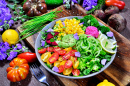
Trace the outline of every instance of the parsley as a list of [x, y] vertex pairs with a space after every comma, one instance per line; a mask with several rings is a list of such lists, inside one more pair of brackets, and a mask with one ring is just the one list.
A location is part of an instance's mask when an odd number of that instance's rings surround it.
[[105, 48], [108, 44], [108, 43], [107, 41], [105, 44]]
[[54, 36], [56, 34], [53, 32], [50, 33]]

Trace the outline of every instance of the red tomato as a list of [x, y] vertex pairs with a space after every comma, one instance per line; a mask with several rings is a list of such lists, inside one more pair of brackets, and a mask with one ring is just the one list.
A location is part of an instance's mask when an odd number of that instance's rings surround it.
[[62, 49], [60, 47], [56, 47], [52, 50], [55, 52], [58, 52]]
[[49, 58], [49, 62], [52, 63], [53, 63], [58, 60], [59, 56], [59, 54], [57, 53], [53, 53], [53, 55]]
[[43, 49], [38, 50], [38, 53], [42, 54], [46, 52], [46, 48], [41, 48]]
[[55, 48], [51, 47], [47, 47], [47, 51], [49, 52], [53, 52], [53, 49]]
[[64, 59], [62, 60], [66, 60], [70, 58], [71, 57], [70, 53], [65, 54], [62, 58]]
[[76, 50], [72, 50], [69, 52], [71, 56], [75, 56], [75, 52], [78, 52]]
[[33, 62], [35, 62], [37, 58], [35, 53], [27, 52], [25, 52], [20, 54], [16, 57], [20, 58], [25, 59], [30, 63]]
[[67, 60], [65, 64], [65, 68], [71, 68], [73, 64], [74, 63], [70, 60]]
[[62, 73], [64, 70], [64, 65], [61, 65], [57, 68], [59, 69], [59, 73]]
[[65, 50], [61, 50], [57, 52], [59, 53], [57, 54], [61, 55], [65, 55], [66, 51]]
[[78, 76], [80, 73], [81, 72], [77, 69], [73, 69], [72, 72], [72, 73], [74, 76]]

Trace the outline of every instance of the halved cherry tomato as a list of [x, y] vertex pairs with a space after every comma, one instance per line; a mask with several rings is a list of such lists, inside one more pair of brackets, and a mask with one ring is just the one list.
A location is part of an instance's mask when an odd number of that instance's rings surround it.
[[73, 64], [73, 68], [76, 69], [79, 65], [79, 61], [75, 61]]
[[47, 52], [41, 55], [41, 59], [43, 62], [47, 62], [48, 60], [51, 56], [51, 52]]
[[59, 67], [61, 62], [59, 61], [55, 61], [54, 64], [54, 66]]
[[65, 55], [66, 51], [64, 50], [59, 50], [58, 53], [60, 55]]
[[64, 65], [61, 65], [57, 68], [59, 69], [59, 73], [62, 73], [64, 70]]
[[59, 54], [57, 53], [53, 53], [53, 55], [49, 58], [49, 62], [52, 63], [53, 63], [58, 60], [59, 56]]
[[52, 50], [55, 52], [58, 52], [62, 49], [60, 47], [56, 47]]
[[63, 59], [61, 55], [58, 59], [58, 61], [63, 61]]
[[65, 68], [69, 68], [72, 67], [73, 63], [71, 60], [67, 60], [65, 64]]
[[71, 53], [69, 53], [65, 54], [62, 58], [64, 59], [62, 60], [66, 60], [69, 59], [71, 55], [69, 54]]
[[65, 68], [63, 72], [64, 75], [68, 75], [71, 74], [72, 70], [72, 66], [71, 68]]
[[78, 76], [80, 73], [81, 72], [77, 69], [73, 69], [72, 72], [72, 73], [74, 76]]
[[47, 49], [45, 48], [43, 48], [39, 50], [38, 49], [38, 53], [42, 54], [46, 52]]
[[67, 60], [63, 60], [60, 64], [61, 65], [65, 65], [66, 61]]
[[71, 56], [75, 56], [75, 52], [78, 52], [76, 50], [72, 50], [69, 52]]
[[72, 47], [68, 47], [70, 48], [66, 48], [64, 49], [67, 53], [72, 50]]
[[49, 52], [53, 52], [53, 49], [55, 48], [51, 47], [47, 47], [47, 51]]

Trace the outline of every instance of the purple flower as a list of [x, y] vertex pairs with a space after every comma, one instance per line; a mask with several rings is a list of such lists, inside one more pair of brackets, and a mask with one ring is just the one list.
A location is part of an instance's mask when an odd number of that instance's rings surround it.
[[59, 72], [59, 71], [58, 67], [54, 66], [52, 69], [53, 71], [58, 72]]
[[77, 33], [76, 33], [73, 35], [76, 40], [79, 40], [79, 37]]
[[7, 42], [5, 42], [3, 43], [5, 47], [9, 46], [9, 43]]
[[9, 26], [13, 26], [11, 25], [14, 24], [14, 22], [15, 21], [11, 20], [8, 22]]
[[102, 59], [101, 62], [102, 65], [105, 65], [107, 60], [106, 59]]
[[85, 23], [83, 22], [78, 25], [83, 25]]
[[3, 31], [3, 28], [0, 27], [0, 32]]
[[0, 26], [4, 24], [4, 17], [2, 15], [0, 18]]
[[7, 4], [5, 0], [0, 0], [0, 8], [5, 7], [6, 7]]
[[17, 54], [13, 51], [12, 50], [9, 54], [8, 58], [6, 59], [8, 60], [12, 60], [16, 55]]
[[9, 21], [11, 18], [12, 17], [10, 13], [6, 13], [4, 17], [6, 19], [3, 19]]
[[81, 57], [81, 56], [80, 52], [75, 52], [75, 56], [77, 57]]
[[6, 52], [6, 48], [2, 47], [1, 50], [1, 52], [4, 52], [2, 53]]
[[63, 0], [63, 4], [66, 4], [66, 0]]
[[19, 43], [17, 44], [16, 45], [18, 49], [22, 49], [22, 45]]
[[46, 41], [41, 41], [41, 46], [43, 46], [44, 48], [45, 42]]
[[6, 53], [0, 51], [0, 60], [3, 60], [7, 57]]
[[65, 24], [66, 23], [62, 22], [62, 25], [65, 26]]
[[89, 6], [84, 9], [87, 10], [87, 11], [93, 8], [92, 6]]
[[113, 37], [113, 32], [108, 32], [106, 33], [108, 37]]
[[49, 32], [54, 32], [53, 29], [50, 28], [46, 31]]
[[73, 1], [71, 2], [78, 3], [77, 0], [71, 0]]

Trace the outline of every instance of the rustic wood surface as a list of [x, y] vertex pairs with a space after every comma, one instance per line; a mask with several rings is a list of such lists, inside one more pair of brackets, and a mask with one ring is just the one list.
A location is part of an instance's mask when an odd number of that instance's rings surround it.
[[[75, 79], [68, 79], [60, 77], [58, 77], [48, 72], [44, 67], [40, 65], [38, 61], [35, 63], [39, 64], [39, 66], [47, 76], [47, 80], [51, 86], [87, 86], [96, 86], [97, 84], [105, 79], [109, 79], [107, 80], [113, 83], [117, 86], [130, 86], [130, 53], [129, 55], [130, 47], [130, 33], [129, 35], [130, 29], [130, 12], [129, 8], [130, 8], [129, 4], [130, 4], [129, 0], [123, 0], [126, 4], [126, 5], [125, 9], [120, 12], [121, 15], [126, 18], [127, 22], [127, 27], [121, 32], [119, 32], [119, 33], [112, 29], [110, 30], [113, 32], [119, 46], [117, 54], [112, 64], [105, 70], [101, 73], [95, 76], [89, 78], [83, 79], [73, 80]], [[34, 76], [32, 75], [31, 70], [29, 73], [26, 79], [22, 81], [14, 83], [11, 82], [7, 80], [6, 75], [7, 75], [6, 70], [6, 69], [9, 65], [9, 61], [5, 61], [0, 61], [0, 86], [45, 86], [45, 85], [36, 80]], [[64, 11], [63, 10], [64, 15], [60, 14], [58, 14], [58, 18], [60, 18], [66, 16], [84, 16], [86, 12], [85, 10], [81, 8], [77, 5], [75, 5], [75, 6], [73, 9], [69, 10], [63, 9]], [[30, 37], [24, 41], [21, 41], [22, 44], [27, 46], [31, 49], [30, 50], [34, 51], [34, 42], [37, 36], [37, 34], [35, 34], [35, 36]], [[11, 28], [15, 28], [14, 29], [20, 25], [21, 25], [18, 21], [14, 27]], [[98, 21], [103, 22], [98, 19]], [[0, 37], [0, 41], [2, 41], [1, 39]], [[31, 40], [31, 44], [30, 42]]]

